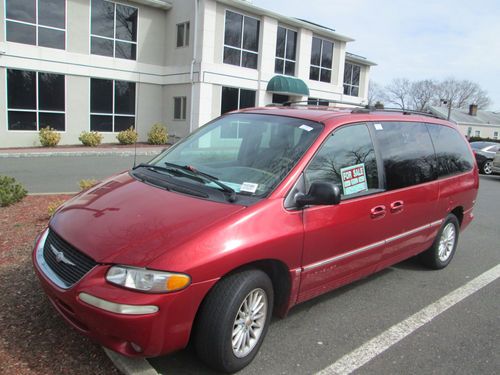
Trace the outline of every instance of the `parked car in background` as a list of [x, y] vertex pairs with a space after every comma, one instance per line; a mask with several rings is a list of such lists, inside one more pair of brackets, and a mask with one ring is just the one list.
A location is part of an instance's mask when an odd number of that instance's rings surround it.
[[[273, 313], [283, 318], [295, 305], [417, 255], [424, 264], [436, 270], [448, 266], [454, 255], [460, 233], [472, 220], [479, 183], [478, 171], [469, 144], [452, 123], [429, 116], [399, 112], [327, 108], [282, 107], [244, 110], [215, 119], [149, 162], [108, 179], [62, 204], [36, 242], [33, 254], [34, 267], [44, 290], [58, 313], [74, 328], [112, 350], [131, 357], [154, 357], [182, 349], [192, 341], [199, 357], [211, 367], [224, 372], [235, 372], [249, 364], [259, 351]], [[422, 282], [428, 282], [428, 275], [421, 273]]]
[[498, 151], [497, 151], [492, 163], [491, 170], [492, 168], [492, 173], [496, 174], [500, 174], [500, 150]]
[[471, 142], [470, 144], [473, 150], [480, 173], [488, 175], [492, 173], [492, 162], [495, 156], [496, 152], [500, 150], [500, 143], [480, 141], [475, 142]]

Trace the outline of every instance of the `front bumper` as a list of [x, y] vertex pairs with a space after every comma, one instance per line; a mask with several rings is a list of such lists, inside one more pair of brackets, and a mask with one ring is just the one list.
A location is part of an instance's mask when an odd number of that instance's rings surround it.
[[[40, 262], [40, 252], [44, 244], [44, 235], [38, 241], [33, 252], [33, 261], [35, 270], [43, 289], [53, 306], [66, 321], [78, 331], [110, 349], [127, 356], [154, 357], [184, 348], [188, 343], [193, 322], [200, 303], [210, 288], [215, 284], [216, 280], [190, 284], [188, 288], [178, 292], [165, 294], [149, 294], [136, 292], [111, 285], [104, 280], [109, 265], [99, 265], [95, 267], [77, 283], [66, 289], [52, 281], [50, 274]], [[150, 306], [157, 306], [159, 311], [147, 314], [119, 314], [101, 309], [83, 301], [80, 297], [81, 292], [115, 304]]]

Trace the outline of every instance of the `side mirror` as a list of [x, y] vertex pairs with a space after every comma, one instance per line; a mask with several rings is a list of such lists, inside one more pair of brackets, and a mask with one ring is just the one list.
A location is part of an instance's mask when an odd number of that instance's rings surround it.
[[336, 205], [340, 203], [341, 195], [340, 188], [336, 185], [332, 183], [327, 182], [317, 181], [318, 182], [313, 182], [307, 194], [298, 193], [295, 197], [295, 201], [298, 207], [302, 207], [308, 205]]

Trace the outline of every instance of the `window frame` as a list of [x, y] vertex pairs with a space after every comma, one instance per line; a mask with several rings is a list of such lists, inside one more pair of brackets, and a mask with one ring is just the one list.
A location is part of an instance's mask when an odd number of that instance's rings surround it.
[[[229, 9], [225, 9], [224, 16], [224, 25], [222, 37], [222, 63], [226, 65], [230, 65], [248, 69], [258, 70], [259, 68], [261, 44], [260, 43], [262, 35], [261, 28], [261, 19], [238, 11], [239, 12]], [[242, 26], [240, 31], [241, 37], [240, 47], [236, 47], [225, 44], [226, 21], [228, 12], [234, 13], [243, 17]], [[258, 22], [258, 26], [259, 34], [257, 42], [257, 52], [249, 50], [243, 48], [244, 38], [245, 18], [252, 18]], [[224, 62], [224, 49], [227, 48], [232, 49], [240, 52], [240, 61], [239, 65], [232, 64]], [[256, 55], [257, 55], [257, 67], [253, 68], [242, 66], [244, 52], [250, 53]]]
[[[68, 0], [64, 0], [65, 7], [64, 10], [64, 29], [59, 28], [51, 26], [41, 25], [39, 23], [39, 16], [38, 12], [39, 8], [39, 0], [35, 0], [35, 23], [28, 22], [11, 19], [7, 17], [7, 0], [3, 0], [4, 10], [4, 41], [8, 43], [13, 43], [27, 45], [37, 47], [54, 49], [63, 51], [67, 51], [68, 34], [67, 30], [68, 24]], [[35, 43], [34, 45], [26, 43], [23, 43], [12, 41], [7, 40], [7, 23], [9, 22], [36, 27], [35, 28]], [[39, 44], [39, 28], [41, 28], [64, 32], [64, 48], [60, 48], [41, 46]]]
[[[286, 74], [286, 62], [290, 62], [294, 64], [294, 72], [292, 76], [295, 77], [297, 69], [297, 50], [298, 38], [298, 34], [297, 30], [281, 25], [277, 25], [277, 32], [281, 28], [285, 29], [285, 40], [284, 57], [280, 57], [276, 56], [276, 46], [275, 51], [275, 66], [274, 73], [279, 74], [286, 76], [291, 76]], [[296, 36], [295, 49], [295, 55], [293, 60], [287, 58], [287, 48], [288, 36], [289, 32], [293, 32]], [[282, 72], [276, 72], [276, 60], [280, 60], [283, 61], [283, 67]], [[278, 35], [278, 33], [275, 34]], [[276, 41], [277, 43], [277, 38]]]
[[[187, 97], [185, 96], [174, 96], [174, 101], [173, 120], [176, 121], [186, 121], [187, 117]], [[175, 115], [176, 111], [175, 110], [176, 103], [176, 99], [180, 99], [180, 118], [176, 118]]]
[[[189, 43], [191, 34], [190, 25], [190, 21], [184, 21], [186, 22], [177, 23], [176, 26], [176, 48], [184, 48], [189, 47]], [[183, 42], [180, 46], [177, 44], [178, 40], [179, 26], [183, 26]], [[188, 30], [188, 34], [186, 37], [186, 30]]]
[[[351, 65], [351, 79], [350, 83], [346, 83], [343, 79], [343, 95], [346, 95], [356, 97], [361, 97], [360, 92], [361, 73], [362, 67], [361, 65], [346, 61], [345, 64], [344, 71], [344, 75], [345, 77], [345, 73], [346, 65], [349, 64]], [[354, 69], [355, 67], [359, 67], [359, 76], [358, 85], [354, 85], [353, 83], [354, 73]], [[352, 95], [352, 90], [355, 88], [359, 89], [358, 90], [358, 94], [356, 95]], [[346, 85], [348, 89], [348, 93], [345, 93]]]
[[[310, 59], [310, 63], [309, 80], [332, 84], [333, 72], [334, 55], [335, 47], [335, 42], [324, 38], [312, 35]], [[325, 41], [332, 44], [332, 49], [331, 64], [330, 68], [323, 67], [322, 62], [324, 43]], [[320, 57], [319, 64], [321, 65], [316, 65], [312, 64], [312, 50], [313, 42], [315, 38], [321, 41], [320, 52]], [[330, 81], [321, 81], [321, 74], [322, 70], [326, 70], [330, 71]], [[312, 79], [310, 77], [312, 68], [319, 68], [319, 73], [318, 80]]]
[[[113, 36], [112, 38], [98, 35], [92, 34], [92, 0], [89, 0], [89, 55], [93, 56], [97, 56], [123, 60], [128, 61], [133, 61], [137, 62], [139, 54], [139, 44], [140, 20], [140, 11], [139, 7], [133, 6], [129, 4], [107, 0], [102, 0], [114, 5]], [[116, 13], [117, 5], [119, 5], [135, 9], [137, 10], [137, 20], [136, 41], [129, 41], [121, 39], [116, 38]], [[98, 54], [92, 53], [92, 37], [113, 41], [113, 56], [109, 56]], [[116, 57], [116, 41], [124, 43], [134, 44], [136, 49], [135, 59], [129, 59], [120, 57]]]
[[[67, 96], [67, 85], [66, 74], [57, 73], [25, 69], [21, 69], [5, 68], [5, 91], [6, 95], [5, 100], [5, 128], [7, 132], [18, 133], [37, 133], [40, 131], [39, 114], [42, 113], [47, 113], [64, 114], [64, 131], [56, 130], [59, 133], [63, 134], [67, 132], [67, 118], [66, 114]], [[34, 110], [28, 109], [21, 109], [9, 108], [8, 99], [8, 70], [15, 70], [31, 72], [35, 72], [35, 101], [36, 107]], [[65, 106], [64, 111], [42, 110], [40, 112], [39, 105], [39, 73], [43, 73], [60, 75], [64, 77], [64, 100]], [[37, 130], [9, 130], [9, 111], [32, 113], [36, 113], [36, 120]]]
[[[110, 134], [117, 134], [121, 131], [115, 131], [115, 117], [118, 116], [125, 117], [134, 118], [134, 129], [137, 129], [136, 119], [137, 121], [138, 97], [137, 95], [138, 91], [138, 82], [134, 81], [119, 80], [111, 79], [106, 79], [95, 77], [89, 77], [88, 83], [89, 93], [89, 105], [88, 128], [89, 131], [95, 131], [91, 129], [92, 123], [92, 115], [101, 116], [112, 116], [112, 131], [98, 131], [99, 133]], [[108, 81], [112, 81], [112, 113], [98, 112], [92, 112], [91, 103], [92, 105], [92, 79], [103, 80]], [[135, 96], [134, 111], [134, 115], [116, 113], [115, 90], [115, 85], [116, 81], [122, 82], [133, 83], [135, 84]]]
[[494, 131], [493, 135], [493, 139], [497, 140], [499, 137], [499, 133], [498, 131]]

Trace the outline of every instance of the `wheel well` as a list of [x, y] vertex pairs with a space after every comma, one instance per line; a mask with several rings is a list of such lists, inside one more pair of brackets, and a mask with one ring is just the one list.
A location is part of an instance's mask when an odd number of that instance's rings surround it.
[[460, 227], [461, 226], [463, 219], [464, 213], [463, 207], [459, 206], [459, 207], [454, 208], [450, 213], [456, 216], [459, 222]]

